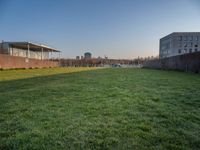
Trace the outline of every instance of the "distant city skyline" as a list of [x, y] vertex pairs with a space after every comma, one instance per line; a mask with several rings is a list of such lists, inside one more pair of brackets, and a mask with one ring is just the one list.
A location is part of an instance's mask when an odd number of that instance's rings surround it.
[[173, 32], [200, 32], [200, 1], [196, 0], [156, 0], [152, 1], [146, 0], [75, 0], [71, 1], [61, 0], [57, 1], [51, 0], [0, 0], [0, 40], [9, 41], [29, 41], [46, 44], [62, 51], [62, 57], [69, 58], [74, 58], [83, 54], [88, 51], [95, 57], [102, 56], [100, 57], [108, 56], [109, 58], [124, 59], [130, 59], [139, 57], [156, 56], [159, 54], [159, 39]]

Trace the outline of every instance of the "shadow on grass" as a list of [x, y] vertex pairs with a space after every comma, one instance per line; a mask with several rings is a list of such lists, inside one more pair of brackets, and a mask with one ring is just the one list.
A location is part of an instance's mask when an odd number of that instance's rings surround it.
[[30, 78], [35, 77], [46, 76], [60, 74], [66, 73], [70, 73], [86, 71], [95, 70], [96, 70], [101, 68], [91, 67], [61, 67], [57, 68], [52, 68], [34, 69], [24, 69], [18, 70], [20, 69], [14, 70], [10, 70], [0, 71], [0, 82], [3, 81], [13, 80], [20, 79]]
[[[109, 68], [100, 68], [102, 69], [84, 70], [79, 70], [81, 71], [76, 70], [71, 72], [62, 73], [58, 73], [54, 74], [37, 76], [29, 77], [25, 76], [27, 77], [20, 79], [16, 79], [6, 80], [0, 81], [0, 93], [6, 92], [11, 91], [9, 92], [17, 91], [23, 89], [27, 89], [41, 86], [45, 86], [47, 84], [51, 82], [55, 82], [56, 81], [60, 83], [62, 83], [62, 79], [68, 79], [66, 78], [73, 80], [76, 78], [77, 80], [82, 77], [89, 77], [89, 74], [87, 73], [97, 73], [103, 71], [101, 70], [106, 70]], [[14, 70], [17, 71], [21, 71], [19, 70]], [[61, 82], [58, 81], [60, 80]]]
[[[89, 77], [89, 76], [94, 77], [103, 72], [102, 76], [106, 74], [108, 74], [112, 72], [118, 72], [123, 70], [123, 73], [125, 73], [124, 71], [129, 69], [125, 68], [104, 68], [88, 70], [69, 70], [69, 72], [64, 72], [68, 69], [67, 67], [66, 70], [60, 70], [63, 72], [60, 72], [52, 73], [53, 70], [49, 69], [41, 69], [21, 70], [15, 70], [3, 71], [1, 72], [12, 73], [17, 73], [18, 71], [23, 73], [24, 71], [29, 73], [29, 74], [33, 73], [33, 75], [24, 76], [24, 78], [18, 77], [17, 79], [13, 79], [11, 76], [11, 80], [6, 80], [0, 81], [0, 93], [17, 91], [20, 90], [34, 89], [35, 88], [48, 85], [48, 83], [53, 84], [63, 84], [63, 81], [67, 80], [69, 83], [71, 79], [74, 82], [78, 81], [81, 79]], [[192, 76], [190, 77], [199, 76], [196, 74], [186, 74], [182, 72], [172, 71], [161, 70], [151, 69], [147, 69], [141, 68], [143, 69], [137, 69], [133, 68], [133, 70], [137, 70], [139, 72], [146, 72], [153, 73], [148, 75], [151, 75], [157, 73], [164, 75], [175, 74], [181, 76], [187, 77]], [[48, 73], [43, 74], [39, 74], [40, 73], [39, 71], [46, 71], [51, 71], [49, 75], [45, 75]], [[110, 70], [111, 71], [106, 71], [106, 70]], [[37, 73], [37, 72], [34, 71], [38, 71], [38, 74]], [[66, 69], [65, 68], [61, 68], [64, 69]], [[14, 76], [16, 75], [11, 75]]]

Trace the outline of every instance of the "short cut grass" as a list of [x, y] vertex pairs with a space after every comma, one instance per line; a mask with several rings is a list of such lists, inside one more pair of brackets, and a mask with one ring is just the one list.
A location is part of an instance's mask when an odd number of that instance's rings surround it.
[[77, 68], [73, 72], [74, 68], [57, 68], [53, 69], [44, 69], [0, 71], [0, 149], [149, 149], [200, 149], [200, 76], [196, 74], [190, 74], [179, 72], [142, 69], [123, 68], [111, 69]]

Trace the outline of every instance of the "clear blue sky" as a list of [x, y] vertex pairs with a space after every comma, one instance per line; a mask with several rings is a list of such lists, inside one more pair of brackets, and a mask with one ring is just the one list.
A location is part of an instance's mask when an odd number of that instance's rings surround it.
[[200, 31], [200, 0], [0, 0], [0, 40], [11, 41], [30, 41], [40, 43], [44, 43], [62, 50], [62, 56], [68, 58], [75, 58], [76, 55], [80, 55], [89, 50], [95, 57], [106, 55], [111, 58], [132, 58], [156, 55], [158, 55], [159, 43], [159, 38], [160, 38], [172, 32], [191, 31]]

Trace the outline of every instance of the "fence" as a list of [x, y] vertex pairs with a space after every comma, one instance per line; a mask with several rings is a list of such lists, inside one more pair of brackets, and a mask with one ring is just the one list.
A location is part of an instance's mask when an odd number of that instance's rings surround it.
[[87, 66], [94, 67], [92, 66], [99, 67], [109, 65], [115, 64], [128, 65], [126, 66], [130, 65], [134, 65], [136, 63], [132, 60], [124, 59], [113, 59], [97, 58], [93, 58], [89, 59], [61, 59], [60, 61], [60, 65], [63, 66], [75, 66], [77, 67], [82, 66], [82, 67]]
[[152, 60], [151, 60], [144, 62], [143, 67], [147, 68], [162, 69], [179, 70], [189, 72], [193, 72], [200, 73], [200, 52], [193, 52], [195, 53], [191, 53], [180, 55], [167, 58]]
[[22, 57], [12, 56], [5, 54], [0, 54], [0, 69], [4, 69], [21, 68], [42, 68], [55, 67], [59, 66], [59, 62], [57, 61], [44, 60], [30, 59], [29, 57], [29, 59]]

